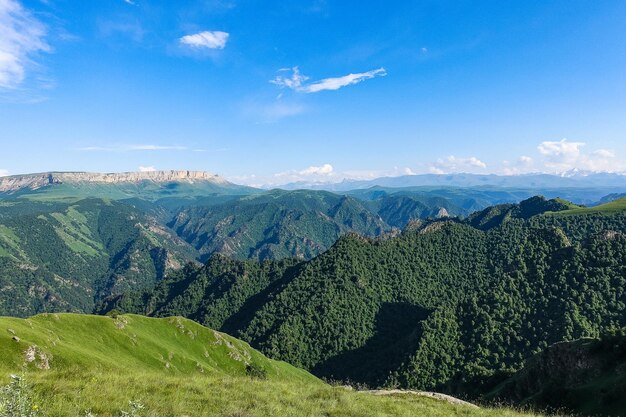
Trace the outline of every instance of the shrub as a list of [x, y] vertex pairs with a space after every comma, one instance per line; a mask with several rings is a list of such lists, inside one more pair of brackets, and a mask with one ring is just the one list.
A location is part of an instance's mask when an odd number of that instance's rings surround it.
[[117, 319], [119, 315], [123, 314], [117, 309], [113, 309], [106, 313], [106, 316], [110, 317], [114, 319]]
[[261, 366], [257, 364], [251, 363], [253, 364], [247, 364], [246, 367], [246, 374], [252, 378], [260, 379], [265, 380], [267, 379], [267, 370]]
[[0, 417], [34, 417], [39, 415], [39, 406], [34, 403], [32, 390], [23, 376], [11, 375], [11, 379], [10, 383], [0, 389]]

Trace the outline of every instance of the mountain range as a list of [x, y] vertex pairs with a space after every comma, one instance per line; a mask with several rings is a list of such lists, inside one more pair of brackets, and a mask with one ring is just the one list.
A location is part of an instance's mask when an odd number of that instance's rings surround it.
[[626, 173], [602, 173], [573, 170], [558, 174], [551, 174], [537, 173], [514, 175], [476, 174], [461, 173], [445, 174], [428, 174], [406, 175], [391, 177], [381, 177], [369, 180], [351, 180], [347, 179], [340, 182], [298, 182], [285, 184], [281, 188], [288, 189], [306, 188], [311, 189], [321, 189], [331, 191], [344, 191], [367, 188], [375, 186], [400, 188], [407, 187], [488, 187], [511, 188], [532, 188], [536, 189], [549, 188], [589, 188], [598, 187], [602, 188], [623, 187], [626, 180]]
[[[555, 343], [573, 343], [581, 337], [608, 338], [624, 326], [626, 237], [626, 190], [612, 174], [602, 187], [588, 188], [592, 182], [571, 183], [551, 177], [542, 180], [545, 186], [516, 187], [516, 180], [460, 175], [448, 185], [421, 185], [399, 188], [381, 185], [344, 191], [259, 189], [233, 184], [209, 173], [186, 171], [113, 174], [52, 173], [0, 178], [0, 314], [25, 317], [42, 312], [133, 313], [159, 317], [183, 316], [242, 339], [270, 358], [284, 360], [323, 378], [366, 387], [438, 390], [477, 401], [503, 401], [605, 414], [622, 406], [614, 392], [598, 391], [600, 381], [585, 375], [593, 400], [578, 403], [565, 396], [556, 404], [538, 399], [560, 380], [531, 386], [526, 377], [550, 348]], [[597, 364], [616, 363], [619, 354]], [[568, 384], [568, 392], [579, 392], [579, 386]], [[463, 181], [484, 185], [462, 186]]]

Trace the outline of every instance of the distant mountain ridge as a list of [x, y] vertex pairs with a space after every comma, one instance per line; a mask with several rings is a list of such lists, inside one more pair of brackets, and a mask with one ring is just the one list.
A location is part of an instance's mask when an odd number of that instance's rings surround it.
[[[589, 205], [604, 202], [607, 196], [623, 194], [626, 190], [626, 173], [615, 173], [568, 172], [561, 175], [543, 174], [504, 175], [459, 173], [449, 174], [426, 174], [376, 178], [371, 180], [344, 180], [340, 182], [298, 182], [281, 185], [273, 188], [285, 190], [321, 190], [357, 196], [367, 190], [380, 189], [388, 194], [399, 192], [439, 197], [460, 191], [473, 199], [476, 193], [505, 191], [509, 193], [524, 194], [516, 196], [511, 195], [498, 199], [489, 198], [487, 203], [473, 209], [478, 209], [505, 202], [513, 203], [537, 194], [551, 198], [560, 197], [576, 203]], [[268, 188], [256, 188], [230, 182], [221, 176], [206, 171], [170, 170], [162, 171], [108, 173], [84, 172], [47, 172], [0, 177], [0, 197], [6, 197], [54, 192], [56, 197], [89, 197], [119, 199], [135, 197], [152, 201], [164, 198], [194, 198], [221, 195], [245, 195], [261, 193]]]
[[572, 171], [560, 175], [540, 173], [513, 175], [479, 174], [462, 173], [440, 174], [425, 174], [381, 177], [369, 180], [345, 180], [336, 183], [328, 182], [315, 182], [311, 183], [303, 182], [298, 182], [286, 184], [278, 187], [285, 189], [312, 189], [332, 191], [345, 191], [368, 188], [375, 186], [386, 187], [491, 187], [518, 188], [551, 188], [572, 187], [576, 188], [599, 187], [626, 187], [626, 173], [601, 173]]
[[202, 171], [176, 170], [170, 170], [168, 171], [128, 172], [114, 173], [70, 172], [51, 172], [0, 177], [0, 192], [13, 192], [25, 189], [35, 190], [44, 187], [55, 184], [74, 183], [97, 183], [104, 184], [127, 183], [134, 183], [143, 181], [162, 182], [185, 182], [192, 183], [196, 181], [205, 181], [223, 185], [229, 185], [230, 183], [218, 175]]

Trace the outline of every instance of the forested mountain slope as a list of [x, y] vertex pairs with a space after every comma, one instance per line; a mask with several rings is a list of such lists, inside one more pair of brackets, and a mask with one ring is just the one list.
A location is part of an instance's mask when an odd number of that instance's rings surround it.
[[[68, 311], [91, 312], [94, 302], [108, 295], [152, 285], [174, 269], [218, 253], [242, 259], [278, 259], [295, 257], [308, 259], [326, 250], [343, 234], [353, 232], [369, 236], [377, 236], [392, 229], [379, 215], [357, 199], [321, 191], [271, 191], [252, 196], [233, 194], [242, 190], [227, 183], [209, 181], [192, 182], [124, 181], [109, 183], [85, 181], [83, 174], [63, 174], [75, 182], [59, 182], [58, 177], [42, 176], [10, 177], [3, 182], [6, 191], [0, 198], [0, 313], [22, 316], [47, 311]], [[111, 198], [84, 198], [89, 195], [110, 196]]]
[[369, 211], [359, 200], [323, 191], [291, 191], [274, 190], [266, 193], [244, 197], [216, 205], [196, 205], [179, 211], [169, 225], [180, 236], [195, 247], [204, 255], [219, 253], [240, 259], [278, 259], [288, 257], [308, 259], [327, 249], [344, 233], [353, 232], [368, 236], [377, 236], [391, 228], [377, 215]]
[[561, 199], [556, 199], [546, 200], [544, 197], [536, 196], [522, 201], [518, 204], [508, 204], [496, 205], [473, 213], [464, 221], [474, 227], [482, 230], [486, 230], [500, 225], [507, 221], [514, 219], [528, 219], [539, 214], [550, 212], [560, 212], [581, 207]]
[[469, 221], [443, 220], [427, 222], [392, 239], [372, 240], [352, 235], [341, 238], [331, 249], [308, 262], [239, 262], [216, 256], [200, 269], [190, 268], [169, 278], [150, 291], [130, 293], [108, 301], [101, 310], [117, 309], [158, 316], [178, 313], [236, 335], [272, 357], [283, 359], [329, 378], [356, 381], [372, 385], [441, 390], [469, 395], [480, 395], [500, 378], [521, 367], [525, 359], [556, 342], [590, 336], [626, 325], [626, 217], [622, 211], [556, 216], [543, 211], [570, 208], [566, 203], [534, 199], [506, 210], [510, 213], [527, 213], [525, 208], [532, 207], [531, 215], [515, 215], [487, 228], [474, 228]]
[[153, 285], [164, 277], [169, 270], [178, 269], [198, 256], [194, 249], [153, 218], [129, 205], [107, 200], [89, 199], [72, 203], [13, 200], [0, 202], [0, 314], [23, 316], [44, 311], [69, 311], [90, 312], [95, 300], [124, 291]]

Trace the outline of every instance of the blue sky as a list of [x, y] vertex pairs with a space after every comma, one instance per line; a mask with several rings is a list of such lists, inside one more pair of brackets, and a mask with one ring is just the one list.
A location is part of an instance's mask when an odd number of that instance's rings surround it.
[[531, 172], [561, 172], [571, 170], [626, 171], [626, 3], [622, 1], [354, 1], [314, 0], [289, 2], [220, 0], [163, 1], [145, 0], [0, 0], [0, 175], [56, 170], [131, 171], [142, 169], [192, 169], [212, 171], [233, 180], [256, 185], [422, 173], [466, 172], [512, 174]]

